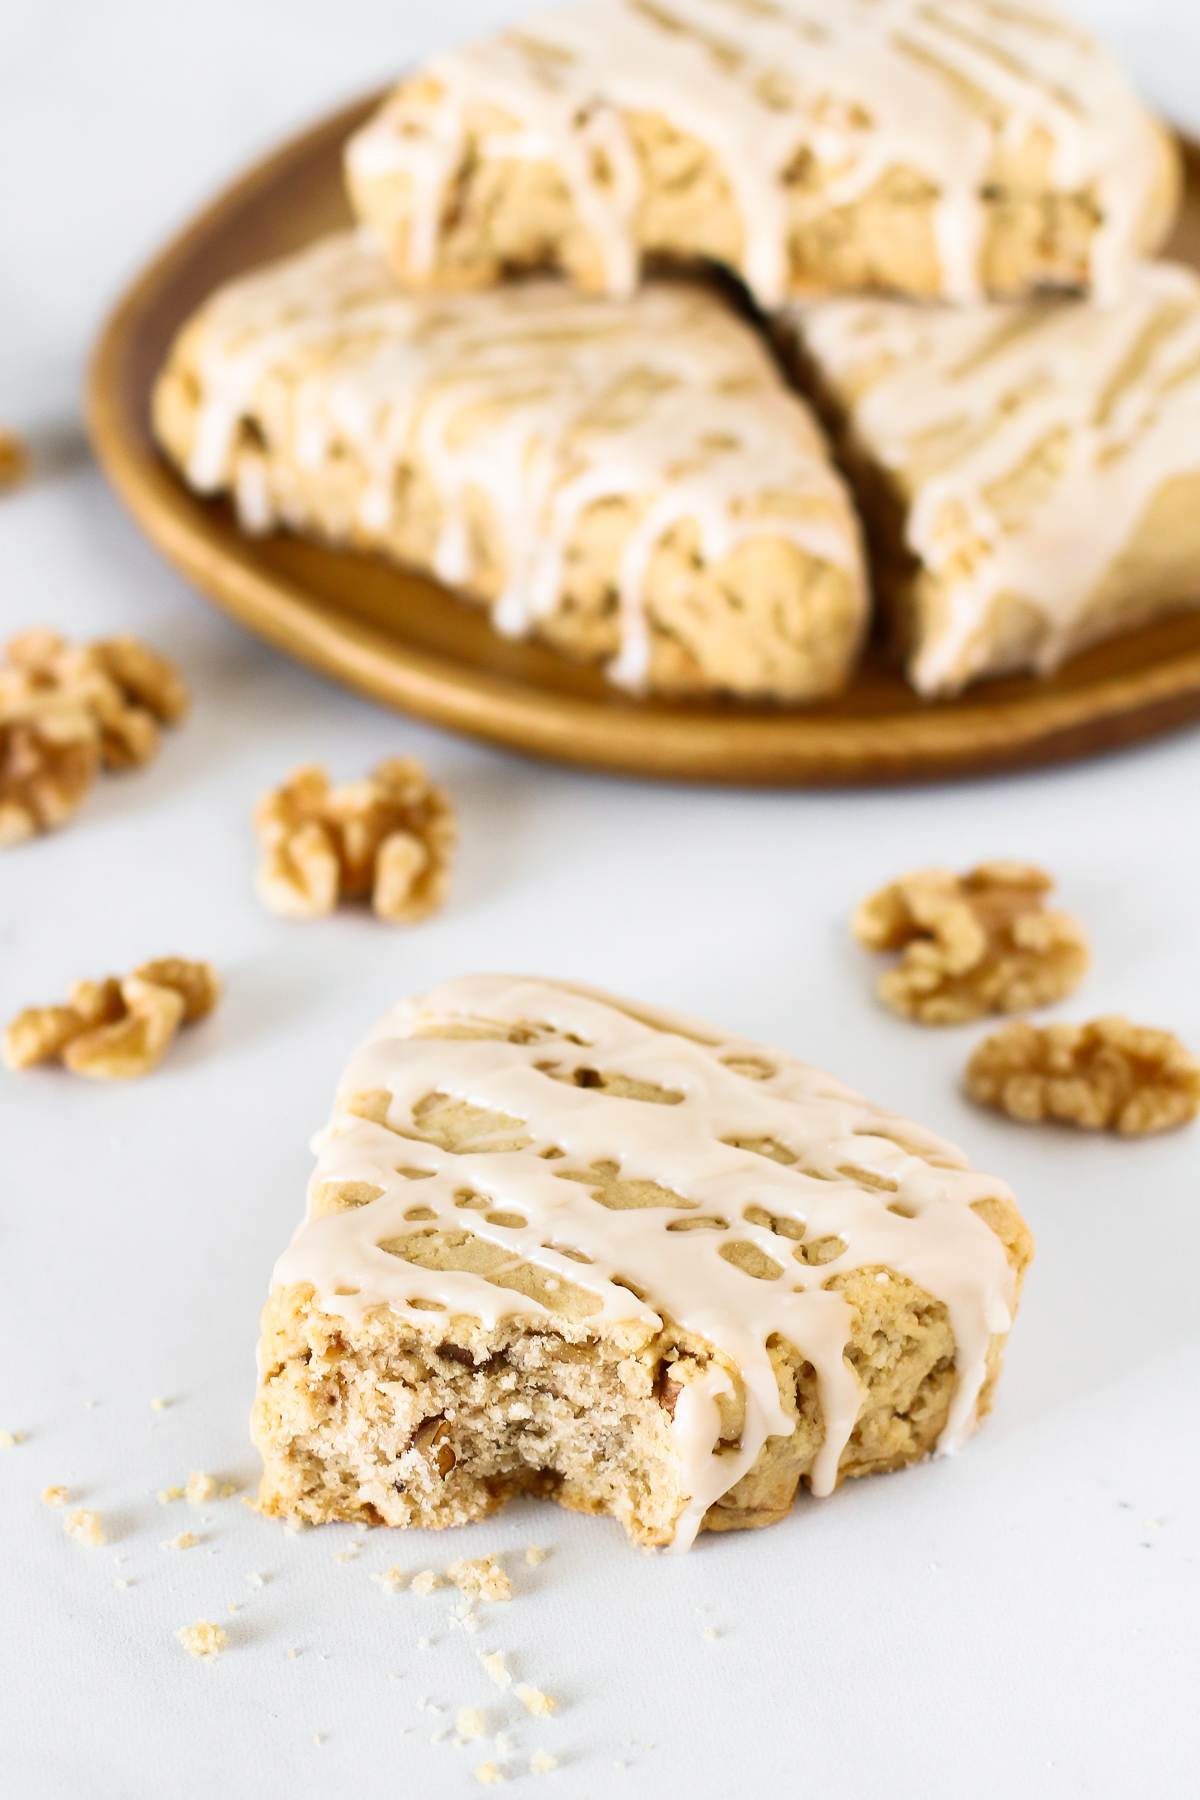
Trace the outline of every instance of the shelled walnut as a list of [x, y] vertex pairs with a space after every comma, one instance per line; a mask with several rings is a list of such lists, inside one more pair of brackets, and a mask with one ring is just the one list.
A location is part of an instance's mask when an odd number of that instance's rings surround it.
[[29, 453], [24, 441], [15, 431], [0, 429], [0, 491], [17, 486], [25, 479], [29, 471], [30, 461]]
[[881, 975], [876, 988], [881, 1000], [893, 1011], [926, 1024], [963, 1024], [992, 1012], [1018, 1012], [1057, 1001], [1073, 991], [1086, 971], [1090, 954], [1084, 929], [1069, 913], [1046, 910], [1042, 900], [1054, 883], [1043, 871], [1021, 864], [998, 861], [980, 865], [962, 877], [938, 867], [908, 874], [874, 894], [857, 908], [851, 921], [855, 938], [869, 950], [902, 950], [900, 961]]
[[166, 957], [141, 964], [129, 978], [79, 982], [73, 987], [67, 1004], [26, 1009], [8, 1025], [3, 1042], [3, 1060], [10, 1069], [23, 1070], [43, 1061], [60, 1060], [73, 1072], [96, 1079], [132, 1079], [148, 1074], [158, 1066], [181, 1024], [196, 1022], [213, 1010], [221, 995], [220, 979], [211, 964]]
[[310, 918], [330, 914], [340, 899], [370, 898], [376, 915], [391, 923], [412, 923], [431, 915], [444, 903], [448, 886], [450, 857], [458, 835], [451, 803], [415, 759], [391, 759], [380, 764], [369, 778], [333, 787], [323, 767], [306, 765], [260, 801], [254, 819], [263, 852], [256, 879], [257, 892], [268, 909], [283, 916]]
[[189, 694], [175, 666], [135, 638], [126, 635], [75, 646], [48, 630], [30, 630], [8, 642], [0, 666], [0, 848], [9, 847], [64, 823], [76, 812], [101, 767], [124, 770], [150, 761], [158, 750], [160, 724], [176, 724], [188, 710]]
[[1040, 1029], [1024, 1021], [1014, 1022], [986, 1039], [971, 1056], [966, 1069], [966, 1088], [973, 1099], [1024, 1121], [1063, 1120], [1088, 1130], [1111, 1129], [1123, 1135], [1145, 1135], [1186, 1124], [1200, 1112], [1200, 1062], [1168, 1031], [1135, 1026], [1121, 1016], [1109, 1016], [1081, 1025], [1056, 1024]]

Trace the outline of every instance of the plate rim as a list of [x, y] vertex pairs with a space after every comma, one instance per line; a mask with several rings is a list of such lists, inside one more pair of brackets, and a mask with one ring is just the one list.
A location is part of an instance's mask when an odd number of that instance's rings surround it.
[[[941, 781], [1046, 765], [1122, 748], [1200, 719], [1200, 647], [1082, 686], [989, 700], [987, 683], [959, 698], [910, 711], [847, 718], [794, 709], [717, 712], [689, 702], [622, 709], [465, 665], [452, 657], [400, 642], [360, 619], [351, 618], [287, 575], [255, 566], [251, 543], [195, 511], [196, 501], [148, 440], [132, 412], [129, 371], [142, 329], [174, 279], [229, 219], [295, 165], [340, 142], [378, 103], [386, 87], [344, 105], [283, 141], [216, 192], [129, 282], [105, 318], [92, 347], [86, 378], [85, 421], [97, 462], [140, 530], [188, 581], [247, 628], [293, 657], [382, 703], [433, 724], [548, 760], [620, 774], [714, 785], [821, 787]], [[1187, 186], [1200, 186], [1200, 144], [1180, 134]]]

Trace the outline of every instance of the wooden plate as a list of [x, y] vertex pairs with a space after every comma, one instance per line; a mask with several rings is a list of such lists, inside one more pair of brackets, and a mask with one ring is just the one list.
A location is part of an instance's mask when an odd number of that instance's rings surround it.
[[[365, 556], [322, 548], [282, 533], [257, 541], [240, 536], [226, 502], [206, 502], [189, 493], [154, 449], [147, 420], [151, 384], [177, 326], [219, 282], [350, 221], [340, 179], [340, 145], [379, 98], [372, 95], [286, 144], [217, 198], [137, 279], [109, 318], [95, 349], [89, 377], [88, 420], [95, 452], [117, 491], [151, 540], [194, 584], [245, 625], [284, 650], [384, 703], [445, 726], [547, 757], [636, 775], [769, 785], [821, 785], [938, 778], [1056, 761], [1134, 742], [1200, 717], [1200, 611], [1176, 617], [1092, 649], [1049, 680], [1021, 677], [989, 682], [950, 702], [920, 702], [896, 673], [870, 658], [842, 697], [801, 711], [731, 702], [636, 701], [610, 688], [597, 669], [576, 667], [540, 645], [510, 643], [493, 634], [484, 615], [426, 579]], [[1200, 145], [1187, 145], [1187, 206], [1170, 252], [1200, 267]]]

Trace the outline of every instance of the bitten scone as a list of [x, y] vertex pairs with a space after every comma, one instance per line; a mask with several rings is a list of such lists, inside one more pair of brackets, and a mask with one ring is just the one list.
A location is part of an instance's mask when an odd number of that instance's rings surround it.
[[1048, 674], [1078, 649], [1171, 611], [1200, 604], [1200, 278], [1179, 264], [1140, 265], [1123, 300], [1111, 307], [1061, 298], [996, 304], [975, 309], [915, 308], [888, 301], [829, 301], [789, 310], [786, 329], [798, 346], [798, 358], [842, 432], [845, 460], [856, 475], [875, 555], [877, 594], [888, 608], [915, 687], [926, 696], [952, 694], [979, 677], [1026, 669]]
[[576, 658], [606, 661], [613, 678], [633, 690], [716, 691], [799, 702], [838, 689], [851, 671], [869, 608], [858, 523], [815, 420], [788, 388], [757, 334], [705, 287], [660, 282], [625, 303], [579, 295], [560, 282], [538, 281], [485, 294], [422, 298], [403, 295], [370, 233], [340, 235], [221, 289], [182, 330], [154, 393], [157, 438], [200, 492], [233, 491], [243, 525], [261, 531], [278, 522], [413, 564], [489, 607], [496, 628], [509, 636], [537, 635]]
[[698, 1530], [765, 1525], [786, 1515], [801, 1481], [825, 1496], [846, 1476], [898, 1468], [933, 1451], [957, 1449], [988, 1407], [1033, 1243], [1005, 1185], [972, 1170], [953, 1146], [778, 1051], [730, 1038], [703, 1024], [570, 985], [489, 975], [455, 981], [398, 1006], [375, 1027], [344, 1075], [310, 1186], [308, 1217], [277, 1264], [263, 1321], [253, 1433], [266, 1464], [258, 1500], [268, 1514], [436, 1527], [477, 1519], [522, 1490], [544, 1494], [577, 1511], [614, 1514], [637, 1542], [687, 1548]]
[[802, 295], [878, 290], [960, 299], [1025, 293], [1034, 285], [1098, 286], [1111, 295], [1136, 256], [1159, 246], [1174, 216], [1180, 182], [1176, 147], [1139, 101], [1112, 56], [1044, 0], [998, 5], [995, 0], [578, 0], [434, 60], [396, 90], [347, 147], [347, 183], [359, 216], [381, 228], [405, 284], [449, 288], [492, 284], [517, 268], [559, 266], [589, 290], [630, 294], [646, 253], [714, 259], [737, 272], [765, 308]]

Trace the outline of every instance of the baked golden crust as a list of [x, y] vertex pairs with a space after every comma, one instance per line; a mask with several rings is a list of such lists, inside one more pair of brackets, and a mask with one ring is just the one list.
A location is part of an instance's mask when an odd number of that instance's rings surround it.
[[1176, 145], [1138, 101], [1111, 57], [1048, 5], [1001, 9], [980, 0], [933, 7], [916, 0], [827, 0], [818, 19], [795, 0], [733, 8], [719, 0], [579, 0], [434, 61], [398, 88], [347, 147], [347, 181], [358, 215], [380, 230], [405, 284], [451, 291], [494, 284], [519, 271], [559, 268], [588, 291], [631, 292], [644, 258], [713, 259], [738, 272], [764, 307], [798, 297], [874, 289], [924, 298], [1019, 295], [1041, 285], [1117, 287], [1121, 271], [1167, 236], [1178, 201], [1180, 174]]
[[182, 331], [154, 391], [154, 425], [160, 444], [200, 491], [232, 491], [247, 529], [284, 525], [424, 569], [487, 608], [502, 633], [538, 636], [572, 658], [604, 662], [615, 680], [636, 691], [716, 692], [800, 702], [835, 691], [849, 678], [866, 626], [868, 600], [858, 522], [814, 418], [786, 386], [760, 337], [707, 287], [663, 282], [625, 304], [577, 295], [560, 283], [540, 282], [446, 300], [403, 296], [375, 244], [363, 234], [336, 237], [220, 291]]
[[[544, 1494], [575, 1510], [616, 1515], [638, 1543], [688, 1542], [693, 1532], [765, 1525], [786, 1515], [801, 1484], [824, 1494], [846, 1477], [898, 1468], [927, 1454], [987, 1411], [1033, 1242], [1002, 1185], [965, 1171], [951, 1148], [764, 1048], [698, 1037], [708, 1029], [543, 983], [457, 982], [385, 1020], [350, 1068], [310, 1195], [309, 1221], [279, 1264], [263, 1320], [253, 1432], [265, 1459], [259, 1505], [277, 1515], [439, 1527], [482, 1517], [515, 1492]], [[617, 1132], [612, 1160], [546, 1141], [547, 1130], [579, 1146]], [[740, 1135], [736, 1120], [771, 1123], [771, 1135]], [[704, 1330], [680, 1317], [692, 1306], [712, 1320]]]

